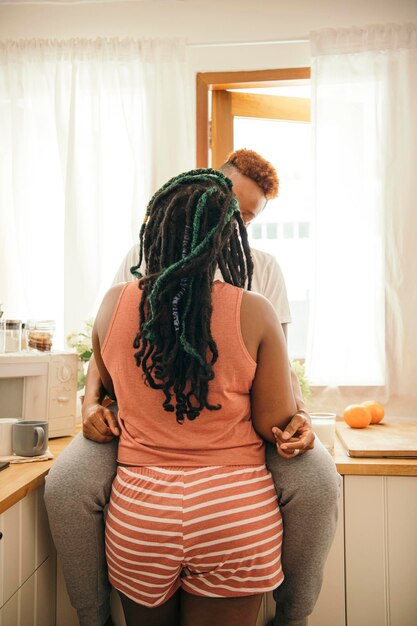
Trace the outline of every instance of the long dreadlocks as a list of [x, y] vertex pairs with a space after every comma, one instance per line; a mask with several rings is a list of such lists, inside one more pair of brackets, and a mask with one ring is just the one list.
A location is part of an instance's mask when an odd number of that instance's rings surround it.
[[[131, 272], [140, 279], [139, 286], [143, 291], [139, 307], [139, 329], [133, 344], [137, 366], [142, 368], [147, 384], [154, 389], [162, 389], [165, 396], [163, 406], [166, 411], [175, 411], [177, 421], [183, 424], [185, 417], [194, 420], [203, 408], [218, 410], [221, 405], [211, 405], [208, 400], [209, 381], [214, 378], [213, 366], [218, 357], [216, 344], [211, 334], [210, 323], [212, 311], [211, 292], [214, 274], [218, 265], [225, 281], [233, 285], [250, 289], [253, 266], [246, 232], [232, 188], [232, 182], [219, 171], [209, 169], [198, 169], [180, 175], [167, 182], [150, 200], [140, 234], [139, 263], [131, 268]], [[140, 272], [143, 256], [146, 264], [146, 275], [142, 276]]]

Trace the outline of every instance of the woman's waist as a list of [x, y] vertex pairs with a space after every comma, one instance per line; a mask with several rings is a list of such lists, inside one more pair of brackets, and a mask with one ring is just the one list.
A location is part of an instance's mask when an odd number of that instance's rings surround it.
[[118, 455], [118, 463], [127, 465], [150, 466], [179, 467], [237, 466], [248, 465], [253, 466], [265, 464], [265, 451], [263, 441], [257, 437], [244, 443], [226, 444], [219, 446], [210, 446], [209, 442], [202, 440], [200, 444], [195, 444], [184, 447], [171, 441], [171, 445], [159, 445], [146, 441], [124, 436], [122, 432], [119, 442]]

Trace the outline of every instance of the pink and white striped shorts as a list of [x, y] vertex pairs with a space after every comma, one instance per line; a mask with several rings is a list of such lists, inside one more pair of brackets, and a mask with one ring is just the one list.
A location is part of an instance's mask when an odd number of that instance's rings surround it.
[[192, 594], [209, 597], [232, 597], [263, 593], [277, 587], [284, 580], [281, 566], [282, 520], [271, 475], [264, 465], [257, 467], [239, 466], [188, 468], [136, 467], [119, 466], [113, 485], [106, 523], [106, 551], [110, 582], [117, 589], [135, 601], [147, 607], [156, 607], [167, 601], [179, 587]]

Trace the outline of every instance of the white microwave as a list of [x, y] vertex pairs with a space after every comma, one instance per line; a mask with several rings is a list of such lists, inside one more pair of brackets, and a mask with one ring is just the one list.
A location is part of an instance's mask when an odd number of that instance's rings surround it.
[[49, 420], [49, 438], [74, 434], [76, 419], [77, 367], [78, 358], [75, 353], [59, 352], [46, 353], [34, 352], [17, 352], [13, 353], [0, 354], [0, 419], [9, 418]]

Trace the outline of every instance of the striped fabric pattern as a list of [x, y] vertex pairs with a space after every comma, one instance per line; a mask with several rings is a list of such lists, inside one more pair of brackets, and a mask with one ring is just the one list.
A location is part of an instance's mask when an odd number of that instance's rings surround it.
[[274, 589], [282, 582], [281, 549], [283, 530], [275, 489], [269, 471], [264, 466], [229, 466], [193, 468], [141, 467], [120, 466], [113, 484], [112, 493], [106, 521], [106, 550], [110, 582], [117, 589], [135, 601], [147, 607], [155, 607], [167, 601], [179, 587], [192, 594], [211, 597], [230, 597], [256, 594]]

